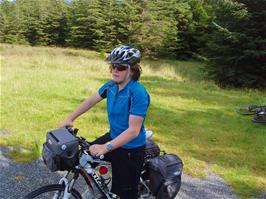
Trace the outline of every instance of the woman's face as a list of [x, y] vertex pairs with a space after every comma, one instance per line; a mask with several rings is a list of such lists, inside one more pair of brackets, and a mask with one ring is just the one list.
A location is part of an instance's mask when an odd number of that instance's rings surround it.
[[127, 81], [130, 77], [130, 69], [129, 65], [125, 64], [112, 64], [112, 77], [115, 82], [119, 84], [122, 84], [127, 82]]

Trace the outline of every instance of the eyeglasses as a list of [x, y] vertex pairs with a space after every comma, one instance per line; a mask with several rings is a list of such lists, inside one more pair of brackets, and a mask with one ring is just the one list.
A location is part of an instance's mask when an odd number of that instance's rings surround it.
[[116, 69], [115, 68], [119, 71], [122, 71], [127, 70], [128, 66], [129, 65], [116, 64], [112, 64], [112, 69]]

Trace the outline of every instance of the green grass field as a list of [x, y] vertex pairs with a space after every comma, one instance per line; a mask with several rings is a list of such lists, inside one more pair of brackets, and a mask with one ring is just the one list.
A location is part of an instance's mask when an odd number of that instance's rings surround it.
[[[266, 104], [266, 94], [256, 90], [221, 89], [211, 82], [204, 81], [200, 68], [203, 64], [196, 62], [161, 60], [144, 60], [142, 63], [143, 73], [140, 81], [144, 84], [151, 96], [151, 104], [146, 121], [146, 127], [153, 130], [155, 139], [163, 150], [177, 154], [183, 159], [185, 172], [195, 176], [204, 177], [211, 171], [221, 175], [233, 188], [236, 193], [243, 198], [250, 198], [257, 195], [266, 190], [266, 125], [251, 123], [251, 116], [243, 116], [236, 113], [234, 108], [243, 104]], [[96, 91], [106, 81], [111, 77], [103, 55], [92, 51], [59, 48], [37, 47], [31, 47], [1, 44], [1, 130], [8, 130], [10, 134], [0, 135], [0, 146], [18, 146], [26, 149], [21, 151], [14, 151], [8, 154], [18, 161], [23, 162], [39, 157], [42, 145], [47, 131], [58, 127], [61, 121], [88, 96]], [[80, 129], [80, 134], [91, 140], [108, 130], [107, 116], [104, 101], [75, 121], [75, 126]]]

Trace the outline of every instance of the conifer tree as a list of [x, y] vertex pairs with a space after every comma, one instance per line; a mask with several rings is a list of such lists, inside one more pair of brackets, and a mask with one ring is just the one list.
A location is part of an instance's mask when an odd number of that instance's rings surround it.
[[43, 16], [45, 12], [48, 12], [44, 9], [42, 9], [44, 4], [46, 3], [40, 0], [33, 1], [21, 0], [17, 2], [18, 9], [22, 12], [23, 20], [22, 22], [24, 27], [23, 34], [30, 45], [45, 45], [46, 43], [42, 41], [43, 33], [42, 21], [44, 18]]
[[54, 45], [65, 46], [66, 40], [68, 33], [69, 28], [68, 27], [68, 8], [66, 2], [65, 4], [63, 0], [47, 0], [46, 3], [43, 8], [47, 11], [47, 10], [50, 11], [42, 14], [43, 16], [41, 21], [42, 25], [42, 27], [43, 37], [40, 39], [47, 45]]
[[15, 17], [14, 15], [15, 11], [15, 4], [6, 0], [5, 0], [1, 2], [0, 7], [0, 42], [12, 43], [16, 41], [15, 36], [16, 34], [14, 25]]
[[1, 2], [0, 7], [0, 42], [13, 43], [23, 44], [27, 43], [26, 39], [24, 35], [25, 28], [24, 25], [24, 17], [22, 12], [19, 7], [19, 2], [13, 2], [5, 0]]
[[110, 24], [112, 28], [110, 33], [112, 38], [111, 41], [111, 45], [115, 46], [121, 44], [126, 44], [137, 45], [138, 41], [138, 36], [136, 36], [140, 33], [141, 25], [141, 14], [139, 9], [140, 9], [138, 2], [128, 1], [124, 1], [122, 2], [114, 2], [114, 3], [111, 8], [111, 17]]
[[94, 28], [95, 36], [93, 40], [93, 43], [96, 50], [101, 51], [106, 51], [109, 49], [113, 48], [113, 42], [116, 36], [114, 33], [114, 29], [113, 25], [111, 21], [113, 17], [112, 10], [111, 8], [115, 5], [115, 1], [109, 0], [97, 0], [96, 3], [95, 11], [94, 18], [97, 22]]
[[266, 88], [266, 74], [265, 57], [266, 53], [265, 48], [266, 45], [265, 40], [265, 27], [264, 23], [265, 15], [265, 0], [261, 1], [253, 1], [243, 0], [236, 2], [220, 0], [216, 12], [216, 18], [213, 24], [214, 31], [209, 36], [209, 41], [206, 49], [207, 55], [210, 59], [210, 63], [206, 65], [206, 69], [211, 78], [213, 78], [220, 86], [253, 87], [257, 87]]
[[179, 4], [179, 8], [177, 12], [176, 18], [178, 23], [177, 24], [179, 31], [178, 35], [179, 37], [178, 45], [176, 51], [177, 58], [185, 59], [196, 58], [199, 56], [201, 49], [205, 46], [207, 41], [205, 35], [208, 31], [210, 22], [212, 18], [209, 14], [209, 7], [206, 1], [202, 0], [188, 0]]
[[69, 34], [67, 40], [68, 45], [75, 46], [73, 47], [87, 48], [92, 46], [92, 40], [91, 36], [92, 34], [90, 31], [90, 22], [87, 17], [89, 16], [89, 14], [88, 10], [90, 2], [89, 2], [85, 0], [78, 0], [71, 3], [69, 25]]

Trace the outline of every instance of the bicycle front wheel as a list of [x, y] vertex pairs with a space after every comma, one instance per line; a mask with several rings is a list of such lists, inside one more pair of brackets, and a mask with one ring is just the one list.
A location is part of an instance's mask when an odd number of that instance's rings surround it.
[[[23, 199], [62, 199], [64, 194], [64, 189], [65, 189], [64, 185], [57, 184], [54, 184], [50, 185], [44, 186], [34, 191], [33, 191], [24, 197]], [[82, 199], [82, 197], [78, 191], [74, 189], [72, 189], [70, 199]]]

